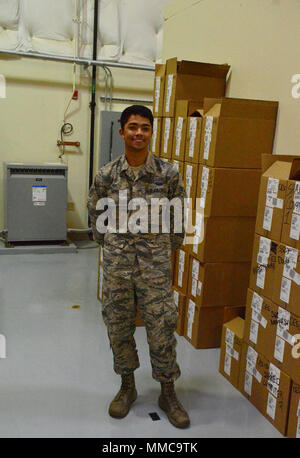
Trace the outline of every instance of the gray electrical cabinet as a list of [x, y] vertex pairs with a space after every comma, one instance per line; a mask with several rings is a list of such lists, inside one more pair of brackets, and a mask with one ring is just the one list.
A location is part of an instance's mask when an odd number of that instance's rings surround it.
[[59, 164], [42, 164], [4, 163], [4, 197], [5, 209], [4, 213], [5, 221], [5, 226], [7, 230], [7, 242], [67, 241], [67, 226], [66, 222], [67, 202], [67, 166]]
[[99, 157], [98, 164], [99, 168], [119, 157], [120, 155], [124, 153], [124, 142], [119, 133], [121, 112], [108, 111], [104, 110], [100, 113], [100, 139]]

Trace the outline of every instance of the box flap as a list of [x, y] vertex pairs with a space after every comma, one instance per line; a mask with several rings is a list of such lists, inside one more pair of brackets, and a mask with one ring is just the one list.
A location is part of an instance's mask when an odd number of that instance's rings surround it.
[[177, 59], [175, 56], [174, 58], [168, 59], [166, 62], [166, 74], [176, 74], [177, 72]]
[[263, 175], [264, 177], [268, 177], [277, 178], [283, 180], [288, 180], [290, 176], [292, 166], [292, 162], [275, 161], [266, 171], [265, 171]]
[[262, 157], [262, 172], [264, 173], [273, 163], [277, 161], [292, 162], [295, 158], [299, 157], [300, 159], [300, 155], [295, 155], [291, 156], [291, 155], [263, 154]]
[[227, 74], [230, 68], [230, 66], [226, 64], [221, 65], [219, 64], [202, 63], [200, 62], [188, 61], [182, 60], [184, 61], [178, 62], [178, 70], [177, 68], [178, 73], [187, 74], [191, 74], [200, 76], [213, 77], [217, 78], [226, 79]]
[[213, 104], [215, 99], [215, 103], [221, 103], [221, 110], [220, 115], [224, 117], [254, 118], [259, 119], [270, 119], [275, 120], [277, 116], [278, 106], [278, 101], [267, 101], [247, 99], [221, 97], [220, 99], [216, 99], [204, 98], [204, 109], [209, 110]]
[[244, 328], [245, 320], [244, 320], [240, 317], [238, 317], [224, 324], [224, 326], [234, 332], [235, 336], [236, 334], [238, 338], [243, 339], [244, 332]]
[[291, 180], [295, 180], [300, 181], [300, 158], [293, 160], [290, 174], [289, 179]]

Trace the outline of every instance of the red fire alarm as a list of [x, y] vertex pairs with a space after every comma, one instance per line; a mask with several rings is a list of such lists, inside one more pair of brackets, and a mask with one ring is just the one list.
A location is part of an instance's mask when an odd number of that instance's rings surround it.
[[73, 100], [77, 100], [78, 98], [78, 90], [74, 90], [74, 92], [72, 98]]

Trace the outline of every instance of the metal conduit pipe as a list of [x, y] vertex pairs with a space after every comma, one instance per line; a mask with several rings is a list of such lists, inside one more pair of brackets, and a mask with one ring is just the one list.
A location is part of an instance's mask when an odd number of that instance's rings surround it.
[[7, 50], [0, 49], [0, 54], [4, 55], [8, 55], [20, 57], [30, 58], [44, 60], [60, 62], [67, 63], [75, 63], [79, 65], [90, 66], [98, 66], [116, 68], [123, 68], [136, 70], [151, 71], [153, 72], [155, 70], [155, 66], [150, 66], [126, 63], [124, 62], [110, 61], [91, 59], [81, 58], [77, 58], [58, 56], [49, 55], [40, 53], [35, 53], [23, 52]]

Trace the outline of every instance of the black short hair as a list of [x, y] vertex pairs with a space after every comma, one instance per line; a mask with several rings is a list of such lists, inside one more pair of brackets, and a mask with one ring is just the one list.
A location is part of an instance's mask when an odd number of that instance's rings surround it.
[[142, 117], [147, 118], [150, 122], [153, 129], [153, 115], [150, 109], [142, 105], [133, 105], [129, 107], [128, 107], [122, 112], [120, 120], [121, 128], [123, 129], [126, 123], [132, 114], [133, 115], [138, 115]]

